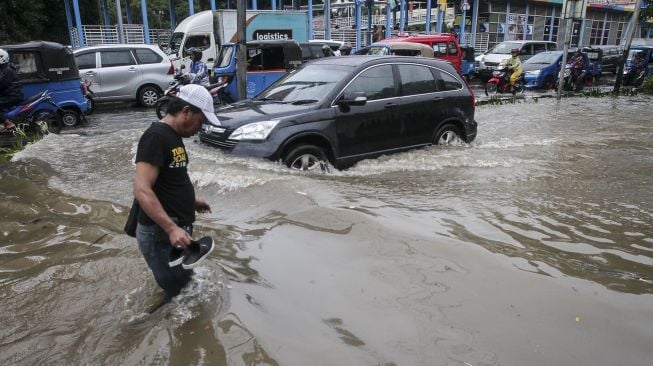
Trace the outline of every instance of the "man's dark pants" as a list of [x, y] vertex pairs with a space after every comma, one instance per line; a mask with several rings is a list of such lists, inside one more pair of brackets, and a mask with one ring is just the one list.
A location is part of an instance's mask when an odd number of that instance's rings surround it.
[[[139, 223], [137, 227], [136, 236], [139, 248], [153, 274], [158, 285], [165, 291], [167, 300], [169, 300], [180, 293], [180, 292], [190, 281], [193, 274], [193, 270], [186, 270], [180, 265], [172, 267], [168, 266], [170, 253], [173, 248], [166, 233], [156, 225], [142, 225]], [[186, 229], [192, 236], [192, 226]]]

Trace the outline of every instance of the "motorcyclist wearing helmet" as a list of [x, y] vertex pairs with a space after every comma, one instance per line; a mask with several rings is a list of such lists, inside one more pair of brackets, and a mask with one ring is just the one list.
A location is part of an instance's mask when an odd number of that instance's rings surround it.
[[322, 46], [322, 50], [324, 57], [336, 56], [335, 55], [333, 51], [329, 45], [325, 44]]
[[511, 58], [507, 61], [506, 66], [512, 73], [510, 77], [510, 84], [511, 88], [514, 88], [515, 83], [517, 79], [521, 76], [522, 72], [521, 60], [519, 56], [520, 52], [518, 48], [511, 49]]
[[644, 51], [640, 51], [635, 53], [634, 57], [634, 61], [633, 63], [636, 70], [639, 71], [643, 70], [645, 66], [646, 61], [645, 58], [645, 53]]
[[581, 50], [576, 50], [568, 63], [571, 67], [572, 80], [576, 80], [581, 73], [584, 65], [584, 60], [581, 54]]
[[7, 119], [4, 113], [7, 109], [19, 104], [24, 98], [18, 77], [16, 71], [11, 67], [9, 55], [4, 49], [0, 49], [0, 122], [4, 123], [0, 128], [0, 134], [16, 127], [11, 120]]
[[196, 47], [188, 49], [191, 56], [191, 62], [188, 74], [191, 83], [205, 86], [209, 86], [209, 77], [208, 68], [206, 64], [202, 61], [202, 50]]
[[339, 50], [342, 56], [350, 55], [352, 50], [352, 48], [351, 44], [347, 43], [343, 43], [339, 48]]

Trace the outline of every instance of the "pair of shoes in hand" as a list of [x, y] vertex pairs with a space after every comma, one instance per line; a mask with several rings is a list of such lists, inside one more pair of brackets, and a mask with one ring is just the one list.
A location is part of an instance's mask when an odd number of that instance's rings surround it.
[[184, 269], [191, 269], [195, 267], [210, 254], [214, 247], [214, 242], [212, 238], [208, 236], [205, 236], [198, 240], [191, 240], [191, 243], [185, 249], [173, 248], [170, 254], [169, 261], [169, 266], [173, 267], [181, 264]]

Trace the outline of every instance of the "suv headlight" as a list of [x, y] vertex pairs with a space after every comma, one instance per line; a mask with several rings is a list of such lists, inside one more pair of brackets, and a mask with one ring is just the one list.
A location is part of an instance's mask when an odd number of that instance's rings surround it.
[[532, 75], [539, 75], [541, 70], [529, 70], [531, 71], [526, 71], [525, 74]]
[[267, 121], [264, 121], [247, 124], [240, 127], [235, 130], [229, 137], [229, 139], [236, 140], [265, 140], [273, 129], [279, 122], [279, 120], [271, 120]]

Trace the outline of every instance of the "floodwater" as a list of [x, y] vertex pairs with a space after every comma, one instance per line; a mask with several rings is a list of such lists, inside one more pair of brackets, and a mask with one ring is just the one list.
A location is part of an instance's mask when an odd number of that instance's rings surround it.
[[122, 108], [100, 110], [90, 117], [89, 125], [58, 135], [51, 135], [23, 150], [0, 169], [0, 364], [172, 365], [645, 365], [653, 360], [653, 104], [648, 97], [580, 98], [477, 107], [478, 139], [469, 146], [437, 147], [364, 161], [349, 170], [326, 175], [292, 172], [273, 162], [229, 156], [189, 140], [190, 170], [198, 195], [211, 203], [214, 212], [199, 216], [195, 235], [213, 235], [218, 247], [198, 270], [189, 288], [173, 302], [150, 314], [145, 311], [160, 293], [134, 242], [121, 231], [131, 199], [132, 162], [138, 137], [154, 118], [153, 110]]

